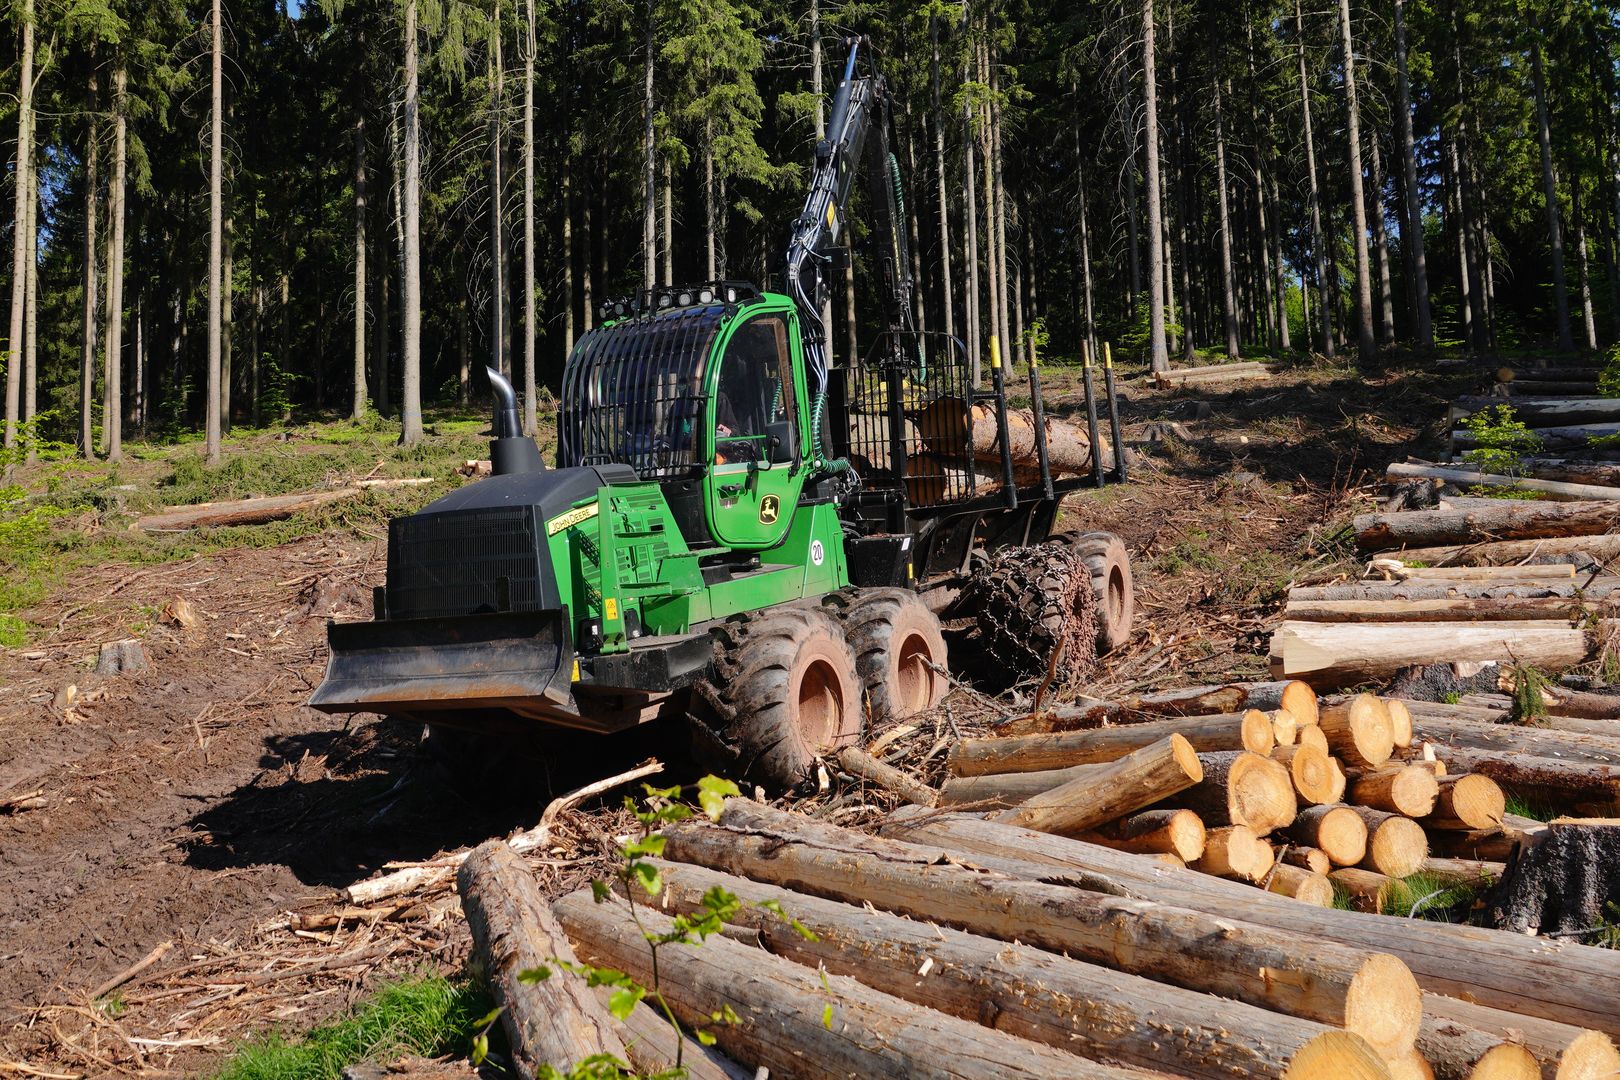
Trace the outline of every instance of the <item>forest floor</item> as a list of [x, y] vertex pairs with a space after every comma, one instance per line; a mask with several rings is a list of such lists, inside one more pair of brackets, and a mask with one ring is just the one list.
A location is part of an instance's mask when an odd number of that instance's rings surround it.
[[[546, 799], [653, 755], [680, 755], [678, 732], [635, 732], [554, 762], [532, 792], [495, 806], [462, 790], [421, 755], [415, 729], [322, 714], [302, 704], [324, 671], [326, 619], [369, 617], [371, 588], [384, 577], [386, 518], [444, 492], [462, 459], [482, 456], [482, 421], [442, 418], [422, 450], [399, 454], [381, 428], [335, 422], [236, 434], [217, 473], [196, 468], [197, 446], [135, 446], [125, 466], [56, 462], [20, 467], [0, 504], [0, 796], [43, 788], [45, 807], [0, 818], [0, 1074], [33, 1075], [212, 1075], [245, 1039], [273, 1028], [296, 1033], [351, 1006], [389, 978], [460, 971], [468, 952], [465, 925], [446, 907], [387, 924], [301, 921], [300, 912], [335, 910], [337, 891], [391, 863], [416, 861], [533, 823]], [[1438, 376], [1396, 364], [1372, 374], [1320, 364], [1201, 392], [1157, 392], [1138, 379], [1121, 384], [1127, 436], [1142, 452], [1133, 484], [1072, 499], [1064, 526], [1117, 531], [1131, 548], [1136, 574], [1138, 635], [1104, 662], [1088, 694], [1258, 676], [1287, 585], [1353, 570], [1345, 524], [1378, 483], [1386, 462], [1438, 447], [1446, 399], [1469, 388], [1467, 374]], [[304, 489], [375, 472], [382, 476], [433, 475], [444, 482], [403, 494], [375, 494], [277, 525], [150, 537], [128, 532], [126, 514], [154, 504]], [[564, 817], [544, 884], [557, 891], [578, 886], [613, 848], [623, 812], [601, 808]], [[121, 677], [91, 674], [100, 642], [139, 637], [151, 666]], [[1051, 412], [1081, 413], [1074, 370], [1046, 369]], [[167, 942], [171, 947], [153, 967], [98, 1000], [96, 988]], [[173, 618], [182, 598], [197, 618]]]

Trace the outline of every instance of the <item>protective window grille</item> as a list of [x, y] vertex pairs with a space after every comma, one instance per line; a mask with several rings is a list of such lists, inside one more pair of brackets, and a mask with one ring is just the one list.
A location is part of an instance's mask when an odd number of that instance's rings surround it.
[[630, 318], [596, 329], [582, 338], [568, 361], [563, 380], [560, 462], [563, 466], [617, 464], [629, 465], [643, 479], [682, 477], [697, 468], [704, 404], [703, 383], [709, 351], [727, 309], [720, 304]]
[[542, 607], [534, 507], [514, 506], [453, 513], [417, 515], [396, 518], [391, 522], [388, 550], [388, 610], [391, 618], [402, 619], [452, 616], [501, 610], [528, 611]]
[[862, 363], [845, 369], [849, 457], [869, 488], [904, 488], [910, 506], [925, 507], [971, 499], [978, 486], [971, 445], [972, 395], [964, 347], [959, 340], [938, 332], [888, 332], [881, 336]]

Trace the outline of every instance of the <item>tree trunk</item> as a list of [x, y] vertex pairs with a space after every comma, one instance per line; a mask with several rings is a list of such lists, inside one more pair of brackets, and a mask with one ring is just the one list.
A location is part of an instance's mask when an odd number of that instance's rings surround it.
[[1360, 139], [1360, 119], [1356, 90], [1355, 65], [1350, 16], [1350, 0], [1339, 0], [1339, 8], [1346, 106], [1349, 182], [1355, 261], [1358, 356], [1362, 364], [1370, 361], [1376, 352], [1373, 324], [1372, 299]]
[[[847, 977], [822, 973], [721, 936], [710, 937], [700, 949], [676, 945], [658, 950], [656, 975], [642, 926], [655, 933], [669, 933], [670, 918], [644, 906], [635, 921], [623, 903], [597, 903], [587, 891], [559, 899], [553, 909], [585, 962], [622, 971], [644, 985], [657, 984], [658, 995], [687, 1027], [709, 1031], [728, 1055], [773, 1074], [819, 1080], [858, 1076], [885, 1080], [912, 1077], [940, 1080], [1065, 1077], [1131, 1080], [1136, 1071], [1091, 1063], [1082, 1058], [874, 991]], [[738, 1023], [716, 1023], [713, 1016], [723, 1005], [742, 1017]]]
[[[971, 103], [964, 94], [963, 115], [963, 182], [966, 282], [965, 287], [968, 358], [972, 385], [976, 388], [982, 384], [980, 343], [982, 335], [980, 285], [979, 280], [978, 214], [976, 186], [974, 111]], [[969, 1], [963, 0], [962, 23], [965, 36], [971, 27]], [[968, 60], [963, 61], [963, 82], [968, 81]]]
[[1581, 195], [1582, 180], [1578, 177], [1572, 187], [1572, 197], [1578, 269], [1586, 349], [1594, 352], [1598, 347], [1591, 285], [1586, 226]]
[[[99, 253], [97, 235], [101, 213], [99, 182], [100, 145], [98, 117], [100, 108], [97, 75], [93, 69], [90, 77], [89, 94], [92, 112], [88, 120], [84, 161], [85, 191], [85, 214], [81, 349], [80, 354], [80, 450], [87, 459], [97, 455], [93, 439], [93, 409], [95, 394], [99, 288], [98, 281]], [[19, 156], [17, 180], [24, 193], [19, 196], [17, 222], [23, 226], [27, 217], [27, 191], [32, 168], [32, 131], [19, 146], [28, 148], [30, 159], [26, 162]], [[16, 309], [19, 319], [26, 308], [26, 268], [23, 264], [21, 305]], [[17, 322], [18, 345], [26, 342], [25, 328]], [[19, 227], [18, 244], [27, 245], [26, 228]]]
[[421, 402], [421, 316], [420, 250], [421, 193], [420, 176], [420, 119], [419, 64], [417, 30], [417, 0], [405, 0], [405, 74], [403, 192], [402, 355], [401, 446], [413, 446], [421, 440], [423, 433]]
[[661, 193], [662, 215], [660, 232], [661, 238], [662, 267], [661, 280], [665, 286], [673, 285], [673, 219], [672, 174], [669, 154], [662, 155], [661, 168], [662, 176]]
[[1566, 352], [1573, 349], [1564, 266], [1563, 242], [1559, 214], [1556, 173], [1552, 155], [1549, 114], [1540, 30], [1532, 13], [1531, 40], [1532, 78], [1535, 106], [1538, 142], [1540, 151], [1544, 204], [1551, 254], [1558, 348]]
[[[25, 220], [31, 185], [29, 178], [33, 163], [32, 124], [34, 77], [34, 0], [22, 0], [21, 20], [22, 35], [19, 83], [17, 169], [14, 181], [13, 252], [10, 329], [7, 345], [7, 361], [4, 446], [7, 450], [16, 444], [20, 417], [22, 346], [25, 332], [24, 315], [28, 252], [24, 228], [18, 227]], [[87, 454], [90, 449], [91, 441], [85, 437], [81, 443]], [[93, 294], [93, 285], [87, 289], [87, 294]], [[88, 249], [93, 259], [93, 246]]]
[[1000, 815], [1002, 820], [1039, 831], [1060, 833], [1083, 831], [1116, 819], [1191, 787], [1204, 778], [1199, 758], [1186, 738], [1173, 734], [1100, 767], [1095, 773], [1080, 777], [1034, 797], [1019, 806]]
[[1295, 0], [1295, 21], [1300, 90], [1309, 188], [1309, 203], [1313, 251], [1318, 285], [1321, 292], [1319, 305], [1322, 328], [1321, 346], [1323, 355], [1331, 358], [1335, 355], [1334, 333], [1331, 306], [1327, 300], [1330, 290], [1326, 257], [1327, 241], [1324, 229], [1310, 106], [1310, 92], [1300, 0]]
[[[1079, 190], [1079, 224], [1082, 266], [1083, 312], [1083, 345], [1087, 360], [1096, 359], [1098, 352], [1094, 311], [1094, 288], [1092, 270], [1090, 233], [1087, 212], [1087, 197], [1085, 172], [1082, 167], [1077, 169], [1077, 183]], [[1077, 133], [1077, 157], [1080, 150]]]
[[[28, 171], [29, 196], [25, 227], [28, 252], [27, 275], [25, 290], [25, 315], [23, 369], [25, 374], [21, 406], [22, 419], [26, 422], [36, 420], [39, 379], [38, 317], [39, 265], [38, 221], [40, 205], [38, 167], [31, 167]], [[27, 461], [37, 461], [40, 438], [37, 431], [30, 431], [28, 439]]]
[[947, 758], [947, 770], [956, 777], [1062, 769], [1070, 766], [1110, 762], [1174, 734], [1181, 734], [1197, 752], [1247, 750], [1261, 755], [1269, 752], [1274, 742], [1270, 721], [1258, 710], [1211, 715], [1181, 717], [1061, 733], [962, 739], [953, 746]]
[[580, 201], [581, 207], [580, 263], [581, 269], [581, 329], [587, 334], [593, 327], [595, 318], [594, 305], [594, 288], [592, 214], [593, 194], [588, 185], [590, 172], [586, 170], [581, 173]]
[[[994, 1029], [1081, 1055], [1202, 1077], [1282, 1076], [1301, 1047], [1329, 1030], [1321, 1025], [1086, 964], [1023, 945], [1010, 945], [950, 928], [940, 928], [690, 865], [662, 863], [659, 867], [667, 891], [657, 901], [679, 914], [699, 913], [706, 890], [723, 889], [744, 901], [731, 923], [757, 934], [766, 952], [792, 959], [805, 967], [851, 977], [873, 989], [968, 1021], [982, 1022], [986, 998], [998, 1002]], [[772, 912], [778, 906], [815, 936], [803, 935]], [[1170, 1031], [1156, 1019], [1167, 1015], [1177, 1018]], [[938, 973], [934, 978], [918, 979], [919, 969]]]
[[1217, 78], [1213, 85], [1217, 174], [1217, 195], [1219, 211], [1219, 241], [1223, 323], [1227, 358], [1234, 360], [1239, 357], [1239, 342], [1236, 309], [1233, 251], [1229, 202], [1230, 197], [1224, 134], [1221, 79]]
[[[229, 433], [232, 424], [234, 300], [234, 211], [227, 198], [227, 205], [223, 206], [221, 282], [221, 360], [219, 413], [222, 433]], [[321, 264], [317, 262], [315, 272], [315, 290], [321, 315], [317, 319], [317, 342], [312, 359], [315, 408], [320, 409], [323, 403], [323, 371], [325, 355], [324, 340], [326, 321], [324, 317], [325, 292], [321, 287]], [[317, 174], [316, 204], [324, 205], [325, 200], [320, 194], [322, 172]], [[234, 105], [228, 105], [225, 112], [226, 122], [234, 127]]]
[[[219, 406], [221, 391], [223, 296], [222, 266], [223, 248], [223, 39], [221, 0], [213, 0], [211, 18], [212, 99], [210, 117], [210, 158], [209, 173], [210, 225], [208, 273], [207, 382], [204, 402], [206, 439], [205, 450], [208, 464], [218, 464], [221, 454], [221, 419]], [[285, 351], [280, 361], [286, 365], [291, 363]]]
[[1390, 261], [1383, 203], [1384, 176], [1382, 156], [1378, 139], [1375, 135], [1370, 141], [1372, 162], [1371, 179], [1372, 183], [1371, 202], [1373, 240], [1378, 276], [1378, 312], [1377, 331], [1379, 342], [1392, 343], [1395, 337], [1394, 313]]
[[716, 242], [717, 212], [715, 194], [715, 176], [712, 121], [712, 117], [706, 116], [704, 121], [702, 146], [703, 154], [703, 190], [705, 214], [705, 280], [717, 280]]
[[495, 1], [491, 26], [491, 46], [488, 63], [490, 91], [490, 131], [489, 218], [491, 285], [490, 329], [492, 366], [510, 379], [510, 358], [507, 352], [507, 305], [504, 209], [504, 148], [503, 141], [504, 75], [500, 0]]
[[[1348, 1028], [1381, 1045], [1415, 1039], [1420, 1017], [1419, 992], [1404, 964], [1395, 958], [1253, 923], [1183, 909], [1015, 877], [939, 860], [935, 849], [866, 836], [737, 799], [728, 802], [719, 827], [694, 822], [669, 831], [665, 857], [794, 888], [823, 898], [861, 904], [1006, 941], [1016, 941], [1189, 989], [1226, 996], [1273, 1011]], [[1083, 848], [1154, 866], [1145, 858], [1080, 843]]]
[[1620, 987], [1620, 953], [1596, 949], [1549, 949], [1545, 940], [1473, 927], [1318, 909], [1284, 898], [1262, 894], [1249, 886], [1166, 867], [1148, 858], [1004, 825], [965, 814], [929, 815], [890, 822], [882, 834], [907, 840], [937, 858], [941, 847], [979, 865], [1029, 878], [1075, 871], [1108, 875], [1143, 900], [1227, 916], [1237, 911], [1278, 930], [1393, 954], [1406, 962], [1426, 992], [1468, 996], [1479, 1003], [1471, 1023], [1484, 1028], [1489, 1015], [1511, 1025], [1517, 1013], [1620, 1034], [1620, 1020], [1611, 1005]]
[[656, 10], [654, 0], [646, 0], [642, 108], [643, 113], [642, 152], [642, 235], [643, 287], [650, 291], [656, 286], [657, 254], [655, 108], [654, 86], [656, 33]]
[[[1158, 138], [1157, 98], [1154, 31], [1155, 27], [1154, 0], [1143, 0], [1142, 9], [1146, 166], [1145, 164], [1149, 264], [1150, 350], [1151, 371], [1160, 372], [1169, 370], [1165, 320], [1164, 226], [1162, 210]], [[1217, 108], [1217, 132], [1219, 132], [1219, 113]], [[1220, 163], [1224, 171], [1224, 152]]]
[[[524, 410], [525, 432], [531, 436], [537, 433], [537, 336], [539, 332], [536, 309], [537, 244], [535, 217], [535, 183], [536, 155], [534, 121], [534, 94], [536, 50], [536, 16], [534, 0], [526, 0], [525, 47], [524, 51], [523, 194], [524, 263], [523, 272], [523, 334], [525, 403]], [[571, 264], [572, 257], [569, 214], [571, 202], [568, 167], [569, 150], [562, 155], [562, 201], [564, 220], [564, 273], [563, 294], [565, 298], [565, 354], [572, 349], [573, 325]]]
[[367, 184], [365, 118], [362, 110], [356, 117], [354, 127], [354, 201], [355, 219], [354, 292], [355, 300], [351, 408], [351, 419], [358, 422], [364, 418], [367, 401], [366, 343], [367, 271], [366, 263], [367, 249]]
[[109, 216], [110, 232], [107, 257], [107, 299], [103, 425], [105, 453], [110, 461], [121, 461], [123, 408], [122, 379], [124, 263], [125, 253], [125, 212], [127, 169], [127, 71], [121, 62], [114, 74], [114, 128], [113, 173], [109, 196]]
[[944, 333], [949, 338], [955, 337], [954, 298], [944, 136], [945, 118], [941, 105], [939, 62], [939, 14], [933, 11], [929, 18], [930, 40], [930, 70], [932, 94], [932, 119], [935, 169], [937, 181], [937, 212], [940, 248], [940, 290]]
[[1393, 0], [1393, 27], [1397, 72], [1397, 131], [1402, 170], [1405, 210], [1402, 244], [1406, 254], [1412, 301], [1412, 336], [1417, 348], [1431, 350], [1434, 343], [1425, 250], [1422, 195], [1417, 176], [1412, 117], [1405, 9], [1406, 0]]

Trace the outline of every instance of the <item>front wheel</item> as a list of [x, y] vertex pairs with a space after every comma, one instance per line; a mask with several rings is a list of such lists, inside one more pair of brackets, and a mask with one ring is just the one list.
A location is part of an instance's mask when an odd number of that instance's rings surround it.
[[695, 686], [689, 710], [695, 756], [706, 766], [762, 786], [775, 795], [796, 789], [808, 781], [818, 755], [857, 742], [861, 732], [860, 684], [856, 674], [856, 658], [836, 617], [817, 608], [782, 608], [733, 617], [715, 631], [715, 659], [708, 676]]

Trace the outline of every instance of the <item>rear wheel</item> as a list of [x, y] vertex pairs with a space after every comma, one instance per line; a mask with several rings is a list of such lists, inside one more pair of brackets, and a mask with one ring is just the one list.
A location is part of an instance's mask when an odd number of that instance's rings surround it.
[[716, 631], [716, 657], [709, 675], [694, 688], [690, 710], [695, 754], [705, 766], [757, 783], [775, 794], [793, 790], [808, 780], [817, 755], [858, 741], [861, 730], [860, 692], [855, 656], [836, 617], [816, 608], [781, 608], [733, 618]]
[[1050, 543], [1066, 545], [1078, 555], [1090, 575], [1097, 608], [1097, 652], [1105, 654], [1121, 647], [1129, 640], [1134, 620], [1134, 588], [1129, 554], [1122, 540], [1114, 534], [1105, 532], [1063, 533], [1052, 538]]
[[1094, 666], [1096, 654], [1096, 602], [1088, 570], [1075, 551], [1063, 544], [1046, 543], [1034, 546], [996, 550], [984, 568], [967, 580], [957, 609], [974, 613], [980, 644], [1003, 680], [1013, 682], [1054, 672], [1060, 682], [1087, 675]]
[[840, 617], [856, 659], [856, 665], [874, 722], [901, 719], [935, 706], [948, 693], [947, 650], [939, 620], [916, 592], [897, 588], [843, 590], [828, 597], [825, 605]]

